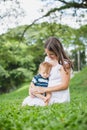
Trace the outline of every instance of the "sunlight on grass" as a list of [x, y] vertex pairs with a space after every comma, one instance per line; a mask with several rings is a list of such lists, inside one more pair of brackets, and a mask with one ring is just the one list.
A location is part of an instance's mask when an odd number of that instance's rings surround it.
[[19, 92], [24, 90], [28, 88], [30, 86], [26, 84], [26, 85], [22, 87], [15, 91], [15, 92]]

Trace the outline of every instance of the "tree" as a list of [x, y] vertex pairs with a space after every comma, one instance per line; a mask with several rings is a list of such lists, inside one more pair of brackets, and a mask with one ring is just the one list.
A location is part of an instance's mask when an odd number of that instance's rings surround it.
[[75, 70], [79, 70], [78, 71], [82, 69], [86, 64], [86, 57], [87, 59], [86, 55], [87, 43], [87, 25], [83, 25], [85, 26], [81, 26], [78, 30], [77, 28], [74, 32], [73, 38], [71, 44], [73, 48], [72, 51], [72, 57], [74, 60]]
[[3, 30], [7, 31], [5, 30], [5, 26], [6, 28], [10, 28], [12, 24], [13, 26], [14, 24], [14, 26], [18, 24], [19, 24], [19, 23], [21, 19], [24, 15], [24, 12], [20, 5], [20, 4], [19, 0], [0, 0], [0, 26], [4, 27], [3, 28]]
[[[44, 7], [41, 11], [45, 12], [43, 16], [34, 20], [31, 24], [32, 25], [28, 25], [24, 30], [22, 34], [22, 38], [28, 29], [29, 28], [34, 24], [40, 22], [41, 19], [41, 21], [45, 18], [47, 18], [48, 19], [50, 23], [55, 21], [57, 24], [59, 20], [57, 19], [60, 19], [60, 23], [61, 23], [61, 19], [66, 15], [69, 15], [67, 16], [72, 15], [74, 17], [76, 17], [76, 22], [80, 22], [78, 23], [81, 24], [81, 18], [83, 21], [83, 17], [84, 19], [86, 12], [87, 14], [87, 0], [50, 0], [52, 1], [48, 0], [42, 0], [42, 2], [46, 3], [46, 7], [44, 10]], [[72, 13], [70, 13], [70, 10], [72, 10]], [[60, 17], [59, 15], [60, 12]]]
[[26, 81], [30, 82], [33, 74], [33, 72], [36, 68], [36, 67], [33, 61], [33, 57], [30, 53], [29, 51], [29, 47], [25, 44], [21, 43], [20, 45], [19, 42], [18, 42], [16, 37], [13, 35], [11, 35], [15, 37], [9, 38], [9, 36], [8, 38], [9, 34], [5, 35], [4, 33], [1, 37], [0, 35], [1, 42], [0, 40], [0, 60], [1, 58], [0, 63], [0, 93], [5, 92], [9, 92], [11, 90], [16, 89], [19, 85], [20, 84]]
[[[46, 3], [46, 7], [44, 10], [44, 8], [40, 11], [43, 11], [43, 13], [45, 9], [45, 12], [44, 15], [39, 18], [35, 19], [31, 24], [24, 28], [24, 29], [21, 36], [21, 41], [22, 39], [24, 36], [24, 35], [28, 29], [29, 28], [34, 24], [40, 21], [41, 20], [43, 20], [46, 16], [46, 18], [50, 17], [49, 22], [52, 22], [52, 20], [58, 22], [58, 20], [59, 18], [61, 22], [61, 18], [65, 16], [65, 15], [69, 15], [70, 12], [69, 13], [69, 9], [72, 9], [72, 13], [70, 15], [74, 15], [72, 16], [77, 17], [76, 21], [79, 22], [81, 22], [81, 18], [83, 19], [85, 16], [86, 11], [87, 13], [87, 0], [42, 0], [42, 2]], [[8, 19], [8, 20], [10, 23], [10, 24], [5, 25], [8, 26], [9, 29], [11, 25], [12, 22], [13, 23], [14, 20], [16, 24], [17, 23], [22, 15], [24, 15], [23, 9], [22, 9], [20, 5], [20, 1], [18, 0], [1, 0], [0, 3], [1, 6], [2, 4], [5, 9], [5, 11], [2, 10], [0, 16], [0, 20], [2, 25], [7, 23], [2, 22], [6, 19]], [[8, 7], [5, 5], [9, 3], [8, 2], [10, 2], [10, 6]], [[60, 16], [58, 16], [58, 14], [60, 11]], [[11, 18], [13, 18], [13, 21], [11, 21]], [[79, 9], [81, 10], [80, 12]], [[78, 10], [79, 12], [78, 14]]]

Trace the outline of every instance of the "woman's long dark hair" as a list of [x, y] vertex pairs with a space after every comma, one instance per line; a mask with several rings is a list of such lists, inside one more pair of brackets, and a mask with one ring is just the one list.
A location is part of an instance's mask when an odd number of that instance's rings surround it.
[[[58, 60], [59, 64], [63, 65], [64, 70], [66, 71], [68, 67], [69, 68], [73, 68], [73, 66], [72, 62], [66, 54], [62, 45], [58, 38], [54, 37], [49, 37], [45, 43], [45, 47], [44, 45], [45, 49], [49, 49], [48, 50], [53, 52], [58, 58]], [[68, 65], [64, 62], [66, 61], [68, 64]]]

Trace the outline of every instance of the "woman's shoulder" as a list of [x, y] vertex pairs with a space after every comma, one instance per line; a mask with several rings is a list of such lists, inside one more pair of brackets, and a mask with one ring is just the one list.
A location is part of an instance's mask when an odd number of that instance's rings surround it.
[[65, 72], [65, 69], [68, 70], [72, 69], [70, 67], [70, 66], [69, 62], [66, 60], [64, 60], [64, 65], [60, 63], [59, 64], [59, 68], [60, 70], [64, 70]]
[[[64, 60], [64, 64], [67, 68], [68, 67], [70, 66], [68, 61], [66, 59]], [[60, 62], [60, 66], [62, 66], [63, 68], [63, 66]]]
[[69, 61], [66, 60], [64, 61], [66, 69], [71, 69], [71, 66]]

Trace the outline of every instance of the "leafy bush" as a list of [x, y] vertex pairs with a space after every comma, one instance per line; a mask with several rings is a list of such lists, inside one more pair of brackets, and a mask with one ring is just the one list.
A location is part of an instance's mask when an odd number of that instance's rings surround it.
[[28, 46], [27, 46], [23, 44], [22, 43], [20, 47], [19, 44], [20, 43], [14, 42], [13, 41], [13, 45], [11, 42], [8, 42], [1, 44], [0, 53], [0, 60], [1, 58], [0, 65], [0, 93], [7, 92], [11, 91], [15, 89], [20, 85], [18, 84], [21, 84], [26, 81], [30, 81], [34, 72], [34, 71], [36, 68], [36, 67], [33, 60], [33, 56], [31, 55], [30, 55]]
[[27, 69], [23, 68], [18, 68], [16, 69], [11, 71], [10, 74], [11, 78], [15, 81], [18, 86], [19, 84], [24, 82], [25, 81], [29, 81], [30, 80], [32, 76], [32, 72]]
[[11, 71], [9, 71], [9, 73], [0, 66], [0, 90], [1, 94], [3, 92], [8, 92], [13, 90], [11, 89], [16, 89], [18, 86], [24, 82], [28, 81], [29, 82], [31, 80], [33, 73], [27, 69], [23, 68], [18, 68]]

